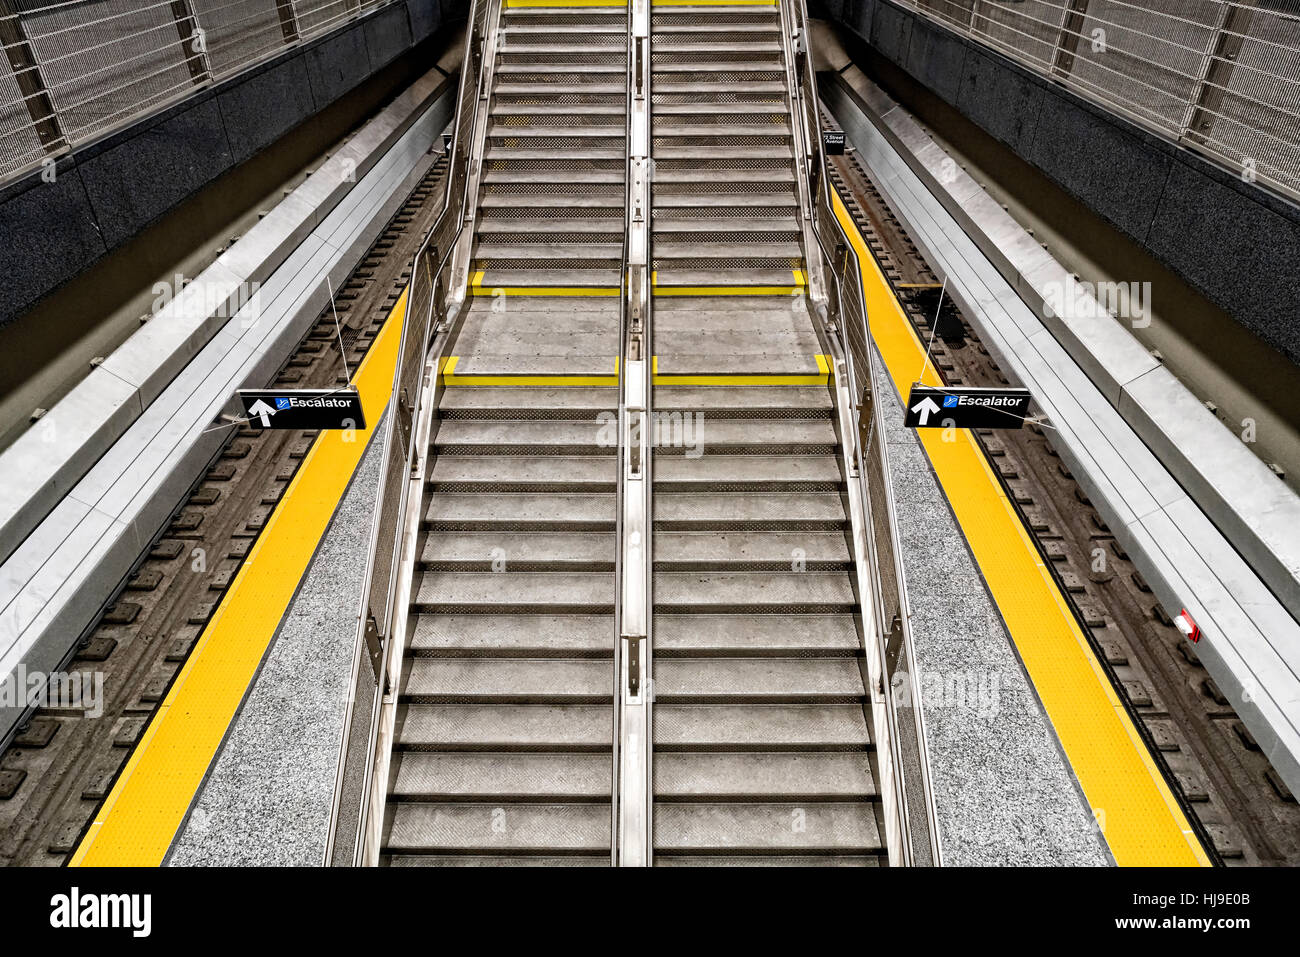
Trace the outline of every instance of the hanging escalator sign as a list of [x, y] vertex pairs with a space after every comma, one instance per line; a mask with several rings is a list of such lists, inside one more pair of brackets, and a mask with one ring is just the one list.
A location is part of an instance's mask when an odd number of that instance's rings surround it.
[[273, 429], [365, 429], [365, 421], [359, 394], [354, 387], [342, 389], [322, 390], [239, 390], [237, 394], [250, 424]]
[[843, 155], [845, 151], [845, 135], [843, 131], [824, 130], [822, 134], [823, 138], [823, 144], [825, 151], [828, 155]]
[[1031, 394], [1028, 390], [1019, 388], [934, 387], [913, 384], [907, 403], [905, 426], [911, 428], [1020, 428], [1028, 415]]

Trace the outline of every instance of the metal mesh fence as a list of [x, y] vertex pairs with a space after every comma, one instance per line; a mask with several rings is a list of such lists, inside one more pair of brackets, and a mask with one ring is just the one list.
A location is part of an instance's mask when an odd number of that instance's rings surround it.
[[0, 183], [22, 174], [43, 161], [157, 110], [215, 80], [220, 80], [282, 52], [286, 47], [323, 34], [364, 13], [403, 0], [0, 0], [0, 43], [7, 56], [0, 66]]
[[980, 0], [898, 0], [924, 16], [1014, 58], [1035, 71], [1186, 146], [1208, 154], [1228, 166], [1289, 193], [1300, 194], [1300, 4], [1292, 0], [1028, 0], [1012, 4]]

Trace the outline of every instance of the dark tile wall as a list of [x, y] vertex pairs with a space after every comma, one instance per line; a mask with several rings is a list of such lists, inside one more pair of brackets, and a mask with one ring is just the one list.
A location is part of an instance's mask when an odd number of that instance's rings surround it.
[[0, 274], [7, 278], [0, 300], [0, 326], [12, 321], [46, 295], [149, 226], [208, 183], [248, 159], [359, 85], [414, 45], [436, 33], [444, 19], [464, 19], [465, 0], [407, 0], [353, 22], [337, 32], [287, 51], [278, 58], [207, 89], [172, 107], [78, 150], [58, 162], [52, 184], [38, 172], [0, 188]]
[[822, 0], [820, 12], [857, 34], [862, 40], [1134, 240], [1291, 361], [1300, 363], [1300, 205], [1260, 186], [1242, 181], [1236, 173], [1169, 142], [1002, 57], [887, 0]]

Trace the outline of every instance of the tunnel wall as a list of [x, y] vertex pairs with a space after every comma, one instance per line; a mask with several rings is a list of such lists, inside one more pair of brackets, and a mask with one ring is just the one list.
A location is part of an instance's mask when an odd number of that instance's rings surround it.
[[273, 59], [196, 92], [193, 96], [57, 159], [52, 174], [38, 170], [0, 189], [0, 273], [6, 281], [0, 299], [0, 326], [13, 321], [55, 289], [101, 260], [213, 181], [253, 157], [436, 34], [443, 25], [465, 18], [465, 0], [407, 0], [368, 13], [325, 35], [295, 46]]
[[1300, 206], [1087, 100], [968, 38], [955, 34], [891, 0], [820, 0], [820, 15], [850, 31], [862, 44], [845, 43], [862, 68], [873, 74], [873, 57], [888, 61], [1142, 246], [1260, 338], [1294, 362], [1300, 363]]

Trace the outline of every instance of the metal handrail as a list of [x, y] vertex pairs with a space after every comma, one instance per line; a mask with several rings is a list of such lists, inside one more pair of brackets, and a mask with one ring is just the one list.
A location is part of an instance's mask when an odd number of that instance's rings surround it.
[[[888, 454], [885, 447], [882, 403], [878, 402], [871, 356], [871, 335], [860, 270], [849, 239], [833, 212], [823, 146], [816, 81], [812, 64], [805, 0], [784, 0], [781, 5], [788, 40], [803, 42], [802, 63], [796, 63], [792, 108], [798, 116], [793, 128], [807, 175], [810, 195], [809, 226], [825, 264], [820, 301], [814, 301], [814, 311], [823, 322], [823, 330], [842, 355], [848, 396], [862, 401], [851, 413], [857, 429], [842, 438], [853, 443], [857, 490], [864, 508], [866, 555], [857, 556], [866, 566], [874, 621], [866, 622], [884, 679], [873, 689], [882, 699], [890, 739], [885, 744], [900, 786], [895, 789], [896, 826], [905, 864], [939, 864], [937, 819], [930, 785], [923, 716], [918, 701], [908, 701], [898, 686], [916, 672], [896, 518], [889, 482]], [[871, 477], [875, 477], [880, 487], [873, 494]], [[911, 709], [910, 723], [899, 712]]]
[[[370, 826], [371, 797], [382, 735], [383, 705], [394, 660], [404, 636], [394, 623], [405, 618], [399, 599], [405, 593], [400, 587], [411, 505], [420, 497], [411, 479], [420, 471], [421, 418], [428, 418], [426, 386], [432, 385], [425, 369], [437, 336], [448, 331], [463, 303], [464, 276], [453, 276], [450, 289], [444, 275], [464, 230], [472, 223], [468, 186], [471, 149], [476, 140], [480, 99], [485, 81], [489, 18], [500, 0], [471, 0], [452, 136], [447, 152], [450, 159], [441, 211], [413, 260], [404, 321], [385, 424], [383, 455], [359, 616], [359, 640], [364, 640], [375, 675], [374, 695], [352, 862], [362, 864]], [[336, 805], [341, 791], [336, 787]]]

